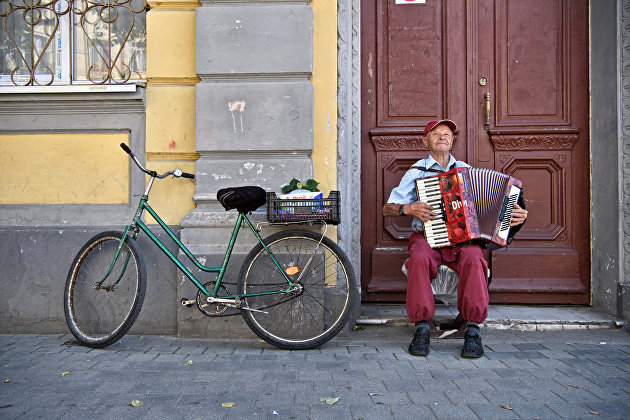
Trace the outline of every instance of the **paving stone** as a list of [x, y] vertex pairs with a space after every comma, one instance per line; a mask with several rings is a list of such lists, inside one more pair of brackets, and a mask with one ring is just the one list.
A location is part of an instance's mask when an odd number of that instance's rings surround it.
[[628, 419], [630, 416], [630, 409], [626, 406], [617, 402], [612, 402], [609, 401], [605, 402], [586, 402], [585, 405], [591, 410], [599, 413], [599, 416], [606, 418], [611, 418]]
[[463, 371], [450, 364], [449, 363], [449, 368], [441, 369], [439, 370], [435, 369], [429, 370], [429, 372], [433, 378], [437, 378], [442, 379], [446, 378], [451, 379], [469, 379], [468, 375], [465, 375]]
[[186, 355], [180, 354], [159, 354], [156, 358], [152, 360], [152, 361], [156, 363], [175, 362], [182, 362], [186, 361]]
[[475, 403], [467, 404], [475, 414], [481, 418], [510, 419], [516, 419], [520, 417], [512, 410], [505, 408], [501, 407], [501, 405], [505, 405], [511, 407], [511, 404], [492, 405]]
[[[408, 392], [402, 391], [385, 390], [382, 392], [371, 392], [367, 394], [369, 397], [371, 402], [376, 405], [386, 405], [390, 406], [403, 405], [409, 404], [411, 401], [409, 394], [409, 392], [417, 392], [417, 389], [415, 389]], [[353, 401], [353, 405], [357, 403]]]
[[158, 358], [158, 354], [154, 353], [145, 354], [143, 353], [131, 353], [124, 356], [120, 359], [118, 359], [124, 362], [144, 362], [154, 360], [157, 356]]
[[621, 389], [601, 388], [599, 389], [590, 389], [589, 392], [590, 392], [604, 401], [615, 401], [620, 402], [626, 404], [630, 404], [630, 388]]
[[533, 350], [545, 350], [545, 347], [540, 343], [516, 343], [512, 345], [521, 352]]
[[396, 371], [389, 371], [381, 369], [366, 369], [365, 373], [368, 379], [389, 380], [395, 381], [400, 379]]
[[408, 392], [407, 394], [414, 404], [421, 405], [427, 405], [431, 407], [437, 404], [447, 405], [453, 402], [447, 397], [445, 392], [432, 390], [427, 391], [415, 392]]
[[521, 389], [514, 391], [519, 395], [523, 397], [527, 402], [532, 403], [538, 404], [545, 403], [543, 404], [554, 403], [563, 403], [564, 401], [561, 397], [554, 393], [548, 388], [543, 388], [533, 389], [530, 388], [526, 389]]
[[538, 358], [534, 360], [531, 361], [537, 366], [543, 368], [549, 369], [562, 368], [566, 367], [566, 364], [561, 361], [556, 359], [544, 358]]
[[334, 371], [330, 372], [333, 380], [338, 381], [344, 380], [353, 382], [357, 382], [362, 381], [368, 379], [364, 371], [355, 370], [357, 371]]
[[[527, 403], [528, 401], [521, 395], [516, 391], [492, 390], [487, 390], [479, 392], [492, 404], [489, 405], [498, 405], [507, 404], [509, 405], [519, 403]], [[477, 402], [478, 405], [482, 402]]]
[[492, 344], [487, 344], [485, 345], [490, 351], [495, 352], [516, 352], [520, 350], [513, 344], [501, 343], [490, 343]]
[[630, 389], [630, 383], [623, 379], [627, 379], [629, 378], [609, 377], [589, 377], [588, 380], [593, 383], [603, 388], [609, 388]]
[[587, 390], [577, 389], [570, 387], [564, 387], [555, 389], [551, 391], [559, 396], [564, 400], [568, 402], [598, 402], [603, 400], [592, 393], [588, 392]]
[[485, 357], [469, 360], [473, 365], [478, 368], [489, 369], [502, 369], [506, 367], [506, 364], [502, 360], [498, 359], [492, 359]]
[[529, 388], [525, 383], [520, 380], [520, 378], [501, 378], [499, 379], [494, 379], [490, 381], [485, 381], [490, 384], [495, 388], [501, 390], [520, 390]]
[[491, 380], [502, 377], [491, 369], [469, 369], [462, 372], [470, 379], [487, 379]]
[[593, 416], [592, 414], [589, 414], [590, 409], [585, 405], [579, 402], [569, 403], [563, 402], [565, 403], [550, 403], [546, 404], [549, 408], [557, 414], [560, 418], [576, 419], [589, 418]]
[[563, 368], [561, 367], [554, 369], [558, 372], [568, 377], [580, 377], [591, 376], [592, 372], [589, 370], [585, 368], [581, 367], [571, 367]]
[[551, 377], [540, 378], [533, 375], [529, 377], [519, 377], [518, 380], [522, 382], [526, 385], [528, 389], [537, 389], [541, 390], [552, 389], [558, 386], [558, 382], [557, 382]]
[[315, 420], [335, 420], [337, 419], [342, 420], [346, 420], [352, 418], [350, 409], [349, 405], [345, 405], [336, 403], [334, 405], [330, 405], [323, 402], [318, 403], [320, 404], [312, 405], [310, 408], [310, 419]]
[[[428, 379], [422, 378], [418, 380], [418, 381], [423, 389], [430, 391], [457, 391], [462, 388], [458, 387], [453, 380], [446, 378], [436, 379], [438, 378], [434, 378]], [[478, 381], [468, 380], [472, 383]]]
[[352, 415], [352, 419], [383, 419], [394, 418], [394, 417], [389, 405], [375, 405], [371, 406], [361, 405], [355, 405], [350, 405], [350, 410]]
[[[348, 389], [348, 387], [352, 388], [352, 385], [347, 381], [344, 380], [340, 381], [314, 382], [314, 390], [315, 394], [320, 395], [318, 394], [327, 395], [333, 393], [338, 394], [342, 392], [346, 392]], [[379, 390], [385, 389], [381, 381], [376, 385]], [[304, 395], [307, 399], [306, 401], [308, 402], [309, 395]], [[332, 396], [338, 396], [337, 394]]]
[[454, 404], [450, 403], [448, 404], [437, 404], [429, 405], [435, 416], [439, 419], [475, 419], [479, 417], [476, 414], [468, 405], [464, 404]]
[[514, 354], [517, 359], [524, 360], [532, 360], [534, 361], [538, 359], [548, 359], [545, 355], [538, 351], [530, 350], [532, 351], [522, 351], [515, 353]]
[[489, 401], [482, 393], [476, 390], [462, 390], [457, 392], [446, 392], [447, 398], [454, 404], [484, 403], [488, 403]]
[[473, 390], [480, 391], [496, 389], [493, 385], [494, 381], [498, 380], [498, 379], [490, 381], [485, 380], [476, 378], [471, 379], [457, 379], [453, 380], [454, 384], [462, 391]]
[[417, 381], [401, 380], [384, 380], [383, 382], [387, 391], [404, 391], [402, 392], [411, 391], [418, 391], [423, 389]]
[[418, 404], [409, 404], [402, 406], [392, 406], [391, 411], [393, 415], [396, 420], [422, 419], [431, 420], [437, 419], [428, 405]]
[[527, 371], [523, 369], [513, 368], [509, 368], [505, 367], [507, 368], [498, 368], [492, 369], [495, 373], [504, 378], [507, 377], [516, 377], [527, 376], [531, 375]]
[[539, 404], [531, 403], [525, 404], [517, 403], [510, 406], [516, 415], [521, 418], [530, 419], [555, 419], [562, 417], [556, 413], [545, 405], [538, 403]]

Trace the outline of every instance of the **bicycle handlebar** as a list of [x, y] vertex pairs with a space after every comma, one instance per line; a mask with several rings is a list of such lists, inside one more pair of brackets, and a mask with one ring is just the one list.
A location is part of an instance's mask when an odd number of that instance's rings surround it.
[[145, 173], [149, 175], [157, 178], [162, 179], [170, 175], [177, 177], [181, 177], [185, 178], [194, 179], [195, 175], [181, 171], [180, 169], [169, 171], [163, 174], [159, 174], [155, 171], [149, 170], [143, 167], [143, 165], [138, 161], [136, 157], [131, 150], [125, 143], [121, 143], [120, 146], [132, 159], [141, 170]]

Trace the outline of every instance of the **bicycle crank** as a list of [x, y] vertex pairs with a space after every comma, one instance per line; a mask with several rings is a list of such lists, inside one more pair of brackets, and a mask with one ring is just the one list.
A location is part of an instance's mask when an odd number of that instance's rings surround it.
[[[199, 290], [197, 294], [196, 301], [197, 307], [204, 315], [214, 317], [223, 315], [228, 308], [228, 305], [223, 301], [225, 301], [230, 299], [224, 299], [208, 297]], [[226, 296], [230, 295], [230, 293], [224, 285], [219, 285], [219, 294]], [[214, 290], [215, 282], [209, 282], [203, 285], [208, 290]]]
[[191, 307], [196, 303], [196, 300], [189, 300], [186, 298], [182, 298], [180, 302], [182, 305], [190, 308]]

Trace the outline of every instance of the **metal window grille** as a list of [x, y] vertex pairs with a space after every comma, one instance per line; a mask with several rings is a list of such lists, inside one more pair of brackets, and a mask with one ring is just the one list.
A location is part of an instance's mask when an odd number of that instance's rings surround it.
[[148, 6], [145, 0], [0, 0], [0, 84], [21, 86], [63, 84], [123, 84], [145, 79], [146, 13]]

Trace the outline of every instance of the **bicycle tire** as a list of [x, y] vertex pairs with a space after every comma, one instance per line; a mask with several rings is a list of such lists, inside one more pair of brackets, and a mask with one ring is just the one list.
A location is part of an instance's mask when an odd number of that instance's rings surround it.
[[[244, 298], [244, 306], [241, 310], [245, 321], [253, 332], [268, 343], [280, 348], [293, 350], [310, 349], [321, 346], [339, 333], [346, 324], [358, 298], [358, 289], [354, 271], [348, 258], [338, 245], [328, 238], [307, 230], [288, 230], [273, 234], [263, 240], [292, 281], [297, 281], [303, 288], [300, 293], [274, 294]], [[237, 289], [239, 294], [250, 293], [262, 293], [286, 289], [288, 285], [284, 277], [259, 242], [248, 254], [241, 268]], [[307, 266], [311, 254], [315, 256]], [[255, 309], [266, 313], [249, 310], [245, 308]], [[297, 280], [304, 270], [301, 279]]]
[[107, 231], [95, 235], [83, 246], [73, 261], [67, 277], [64, 293], [64, 310], [67, 324], [71, 332], [80, 343], [93, 348], [100, 348], [114, 343], [127, 333], [136, 320], [140, 312], [146, 291], [146, 267], [144, 258], [134, 239], [127, 237], [120, 254], [111, 273], [99, 288], [94, 286], [105, 277], [121, 241], [123, 233], [118, 231]]

